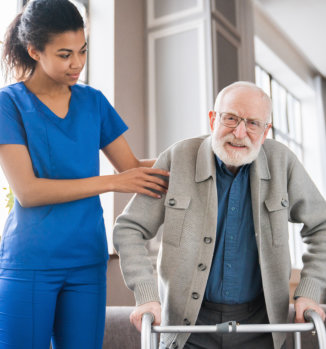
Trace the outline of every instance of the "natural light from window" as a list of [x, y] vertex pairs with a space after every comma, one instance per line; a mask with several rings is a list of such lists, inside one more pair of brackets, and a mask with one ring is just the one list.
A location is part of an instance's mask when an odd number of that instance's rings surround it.
[[[271, 137], [285, 144], [294, 152], [301, 162], [303, 161], [303, 147], [301, 102], [283, 86], [269, 73], [258, 65], [256, 65], [256, 84], [262, 88], [272, 99], [273, 106], [272, 121], [273, 126], [271, 134]], [[289, 246], [291, 257], [292, 265], [294, 268], [301, 269], [303, 265], [302, 262], [302, 255], [305, 249], [300, 236], [300, 232], [302, 228], [302, 224], [297, 224], [289, 223], [289, 231], [290, 235], [289, 242]]]
[[[17, 1], [9, 0], [11, 1], [5, 0], [0, 0], [0, 39], [1, 43], [0, 50], [0, 55], [2, 50], [2, 44], [4, 37], [5, 32], [9, 24], [15, 16], [17, 12], [18, 5]], [[6, 208], [6, 196], [8, 193], [8, 184], [4, 175], [0, 168], [0, 234], [2, 234], [3, 229], [8, 213], [8, 208]], [[5, 84], [1, 70], [0, 73], [0, 87], [3, 87]]]

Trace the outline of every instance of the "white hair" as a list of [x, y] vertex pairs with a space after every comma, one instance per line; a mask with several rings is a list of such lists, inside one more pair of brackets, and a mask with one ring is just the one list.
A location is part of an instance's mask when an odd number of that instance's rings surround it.
[[251, 82], [245, 81], [237, 81], [227, 86], [221, 90], [218, 94], [215, 102], [214, 109], [216, 111], [218, 111], [222, 98], [229, 92], [232, 90], [239, 88], [248, 88], [253, 90], [257, 92], [261, 95], [262, 99], [262, 101], [266, 104], [267, 116], [266, 121], [269, 122], [271, 121], [272, 107], [272, 102], [270, 97], [266, 94], [264, 90], [259, 87], [255, 84]]

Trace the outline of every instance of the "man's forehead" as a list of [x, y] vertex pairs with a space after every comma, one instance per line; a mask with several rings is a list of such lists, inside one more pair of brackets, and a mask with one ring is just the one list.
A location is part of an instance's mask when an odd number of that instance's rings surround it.
[[259, 98], [260, 97], [261, 99], [262, 95], [261, 92], [257, 89], [252, 88], [244, 86], [236, 86], [238, 87], [233, 87], [232, 89], [225, 91], [224, 95], [222, 96], [222, 100], [235, 99], [240, 99], [245, 98], [250, 95], [250, 96]]
[[[266, 102], [262, 96], [262, 95], [253, 90], [248, 92], [248, 88], [247, 91], [242, 93], [238, 91], [232, 93], [231, 91], [224, 95], [220, 102], [219, 108], [218, 112], [229, 112], [242, 117], [258, 119], [266, 119], [267, 106]], [[254, 92], [253, 94], [250, 92]]]

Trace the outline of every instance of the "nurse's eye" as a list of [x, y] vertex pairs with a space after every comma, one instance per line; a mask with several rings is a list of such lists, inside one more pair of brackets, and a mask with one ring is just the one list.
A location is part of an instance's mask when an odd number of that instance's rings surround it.
[[62, 58], [65, 59], [66, 59], [70, 57], [70, 54], [62, 54], [64, 55], [60, 55], [58, 56]]

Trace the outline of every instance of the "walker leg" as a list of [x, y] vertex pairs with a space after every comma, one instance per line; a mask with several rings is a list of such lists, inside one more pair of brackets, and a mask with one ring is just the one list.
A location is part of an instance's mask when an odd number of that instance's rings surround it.
[[326, 349], [326, 334], [325, 325], [321, 318], [315, 311], [311, 310], [305, 310], [304, 315], [305, 319], [313, 323], [314, 324], [318, 339], [319, 347], [319, 349]]
[[294, 349], [301, 349], [301, 333], [299, 332], [294, 332]]
[[152, 341], [152, 345], [151, 348], [156, 349], [158, 348], [158, 334], [156, 333], [152, 333], [151, 336]]
[[153, 321], [154, 317], [151, 313], [145, 313], [143, 316], [142, 321], [141, 340], [141, 349], [151, 349], [151, 325]]

